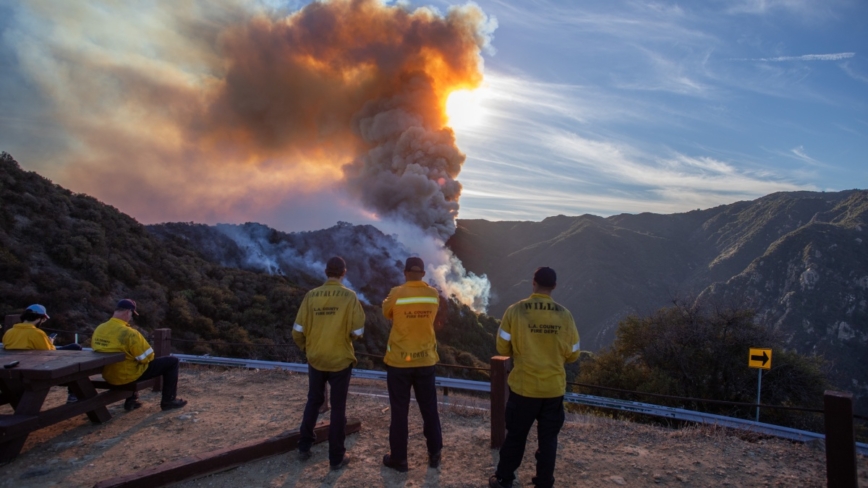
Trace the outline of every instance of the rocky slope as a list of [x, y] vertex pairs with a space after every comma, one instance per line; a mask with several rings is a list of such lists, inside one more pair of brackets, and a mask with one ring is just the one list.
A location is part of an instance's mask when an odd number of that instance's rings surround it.
[[699, 299], [718, 302], [744, 301], [760, 312], [758, 319], [781, 335], [788, 346], [805, 354], [820, 354], [830, 362], [829, 377], [836, 386], [852, 391], [860, 398], [859, 410], [864, 411], [868, 385], [868, 312], [868, 235], [868, 192], [856, 192], [827, 210], [814, 214], [808, 223], [780, 237], [742, 271], [725, 282], [712, 285], [703, 292]]
[[864, 359], [868, 354], [868, 236], [865, 231], [868, 227], [868, 191], [856, 190], [831, 193], [799, 192], [774, 194], [755, 200], [674, 215], [641, 214], [637, 215], [552, 217], [539, 222], [491, 222], [480, 220], [460, 220], [458, 231], [448, 243], [469, 271], [488, 274], [494, 295], [489, 312], [498, 317], [509, 304], [530, 294], [530, 279], [536, 266], [552, 266], [560, 273], [555, 298], [574, 312], [581, 332], [583, 349], [597, 350], [612, 343], [618, 321], [630, 314], [644, 315], [675, 300], [691, 302], [697, 298], [712, 306], [743, 306], [758, 309], [761, 322], [782, 334], [788, 347], [803, 353], [821, 353], [829, 362], [831, 378], [836, 386], [865, 397], [868, 377]]

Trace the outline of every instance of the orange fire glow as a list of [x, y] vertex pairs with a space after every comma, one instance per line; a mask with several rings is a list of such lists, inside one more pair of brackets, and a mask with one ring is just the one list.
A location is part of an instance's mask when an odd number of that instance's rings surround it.
[[[101, 35], [85, 39], [71, 34], [64, 39], [80, 39], [81, 45], [53, 51], [58, 69], [43, 70], [45, 92], [56, 98], [57, 119], [76, 143], [65, 157], [64, 184], [108, 201], [146, 221], [205, 219], [203, 212], [213, 215], [244, 207], [265, 207], [328, 187], [345, 185], [370, 211], [385, 217], [408, 204], [383, 190], [370, 194], [371, 181], [399, 180], [408, 183], [403, 167], [391, 176], [377, 173], [391, 169], [376, 160], [384, 150], [399, 151], [389, 157], [404, 159], [409, 168], [426, 167], [425, 180], [403, 185], [430, 202], [409, 205], [420, 210], [441, 204], [444, 216], [419, 221], [421, 226], [442, 225], [447, 215], [456, 216], [460, 185], [455, 179], [464, 160], [447, 125], [454, 116], [446, 112], [451, 93], [478, 88], [483, 80], [481, 50], [489, 42], [488, 18], [474, 5], [451, 8], [444, 16], [430, 9], [384, 4], [377, 0], [337, 0], [314, 2], [283, 18], [265, 11], [245, 12], [233, 0], [224, 0], [224, 15], [202, 21], [191, 9], [163, 10], [159, 19], [171, 18], [175, 24], [139, 42], [128, 42], [126, 30], [99, 23], [107, 15], [125, 19], [124, 4], [84, 3], [49, 22], [55, 31], [78, 32], [90, 14]], [[439, 160], [415, 160], [415, 147], [424, 147]], [[144, 29], [155, 29], [156, 22], [124, 25]], [[58, 90], [57, 72], [69, 77]], [[93, 42], [103, 42], [96, 57]], [[142, 44], [141, 52], [127, 52]]]

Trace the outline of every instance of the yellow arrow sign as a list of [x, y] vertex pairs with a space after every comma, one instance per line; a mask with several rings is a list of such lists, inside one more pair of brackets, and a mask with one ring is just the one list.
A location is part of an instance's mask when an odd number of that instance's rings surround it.
[[772, 350], [763, 348], [749, 348], [749, 357], [748, 366], [751, 368], [770, 369], [771, 367]]

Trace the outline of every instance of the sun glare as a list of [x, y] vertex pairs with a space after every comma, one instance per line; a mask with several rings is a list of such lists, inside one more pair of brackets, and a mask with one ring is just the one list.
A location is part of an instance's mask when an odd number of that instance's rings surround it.
[[483, 97], [482, 89], [472, 90], [458, 90], [451, 93], [448, 98], [446, 104], [446, 112], [449, 126], [455, 129], [467, 128], [478, 124], [482, 121], [484, 113], [481, 102]]

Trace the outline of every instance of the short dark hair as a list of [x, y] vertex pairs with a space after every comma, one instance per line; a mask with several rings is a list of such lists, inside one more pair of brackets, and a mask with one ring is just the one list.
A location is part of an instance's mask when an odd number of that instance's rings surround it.
[[345, 273], [346, 269], [346, 263], [343, 258], [338, 256], [334, 256], [328, 260], [325, 272], [327, 277], [340, 277]]
[[548, 267], [540, 267], [535, 270], [534, 276], [534, 280], [540, 287], [547, 288], [553, 288], [556, 286], [557, 278], [556, 272], [552, 268]]
[[25, 321], [31, 322], [39, 319], [44, 317], [44, 315], [38, 314], [30, 310], [25, 310], [20, 316], [20, 320]]
[[418, 257], [409, 257], [406, 261], [404, 271], [407, 272], [424, 272], [425, 266], [422, 258]]

